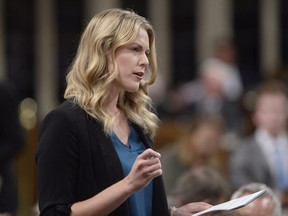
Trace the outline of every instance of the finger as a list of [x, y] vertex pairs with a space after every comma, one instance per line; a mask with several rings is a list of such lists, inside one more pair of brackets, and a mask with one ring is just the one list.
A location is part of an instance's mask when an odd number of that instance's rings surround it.
[[159, 158], [153, 157], [155, 158], [145, 159], [144, 158], [143, 165], [145, 166], [149, 166], [157, 164], [159, 164], [160, 168], [161, 166], [161, 162]]
[[191, 209], [191, 212], [194, 213], [202, 211], [207, 209], [213, 206], [207, 203], [201, 202], [197, 202], [195, 203], [190, 203], [188, 204], [190, 209]]
[[159, 158], [161, 157], [160, 153], [159, 153], [155, 151], [150, 148], [148, 149], [147, 149], [142, 153], [138, 156], [139, 158], [146, 159], [150, 159], [155, 158], [153, 157]]
[[149, 167], [146, 169], [145, 170], [142, 174], [143, 179], [147, 179], [145, 180], [150, 181], [154, 178], [158, 176], [162, 175], [163, 172], [159, 165], [158, 166], [156, 165]]
[[158, 158], [154, 158], [156, 159], [146, 160], [146, 161], [144, 165], [144, 168], [146, 172], [150, 172], [156, 169], [161, 169], [161, 164]]
[[161, 166], [158, 164], [154, 164], [156, 165], [150, 166], [147, 170], [147, 171], [149, 174], [150, 175], [154, 175], [154, 173], [159, 173], [156, 175], [162, 175], [162, 171], [163, 173]]
[[155, 170], [149, 173], [149, 176], [150, 180], [154, 179], [156, 177], [161, 176], [163, 172], [162, 169], [159, 169]]

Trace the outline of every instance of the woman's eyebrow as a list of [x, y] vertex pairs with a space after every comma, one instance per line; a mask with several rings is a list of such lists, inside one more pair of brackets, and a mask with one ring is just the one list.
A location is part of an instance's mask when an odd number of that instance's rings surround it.
[[[136, 45], [144, 49], [144, 47], [141, 43], [137, 42], [132, 42], [131, 45]], [[149, 51], [150, 53], [150, 49], [149, 48], [145, 51]]]

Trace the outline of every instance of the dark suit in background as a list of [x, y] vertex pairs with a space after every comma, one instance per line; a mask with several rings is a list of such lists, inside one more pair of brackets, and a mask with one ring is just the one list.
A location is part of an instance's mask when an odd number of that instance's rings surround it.
[[245, 139], [233, 153], [230, 159], [230, 167], [229, 174], [232, 187], [236, 189], [246, 184], [253, 182], [259, 182], [263, 183], [272, 188], [275, 188], [275, 181], [272, 174], [264, 154], [263, 152], [257, 143], [255, 137], [251, 136], [250, 138]]

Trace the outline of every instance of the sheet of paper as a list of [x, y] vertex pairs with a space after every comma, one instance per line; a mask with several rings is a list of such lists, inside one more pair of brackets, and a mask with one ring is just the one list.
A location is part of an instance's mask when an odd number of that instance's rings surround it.
[[218, 211], [231, 210], [243, 207], [244, 206], [245, 206], [260, 196], [265, 193], [265, 190], [260, 190], [260, 191], [238, 198], [222, 203], [218, 205], [213, 206], [210, 208], [192, 215], [193, 216], [198, 216], [211, 212]]

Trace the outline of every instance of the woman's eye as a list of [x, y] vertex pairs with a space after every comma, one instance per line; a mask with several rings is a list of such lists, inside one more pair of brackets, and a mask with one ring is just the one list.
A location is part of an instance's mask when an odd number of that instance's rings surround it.
[[141, 50], [140, 49], [139, 47], [135, 47], [133, 48], [132, 49], [132, 50], [137, 52]]

